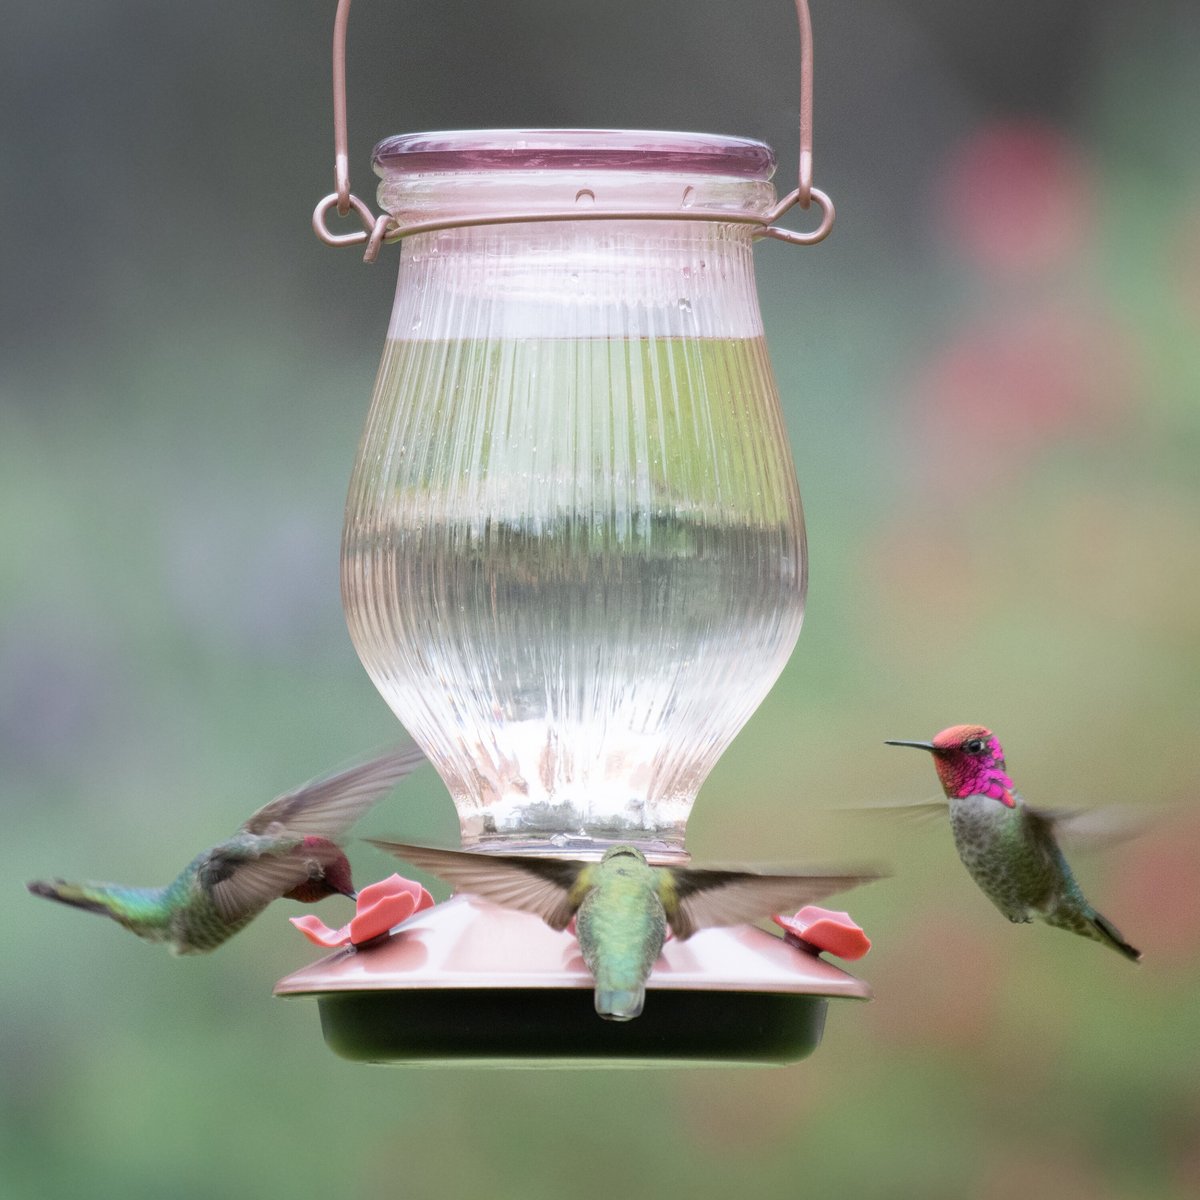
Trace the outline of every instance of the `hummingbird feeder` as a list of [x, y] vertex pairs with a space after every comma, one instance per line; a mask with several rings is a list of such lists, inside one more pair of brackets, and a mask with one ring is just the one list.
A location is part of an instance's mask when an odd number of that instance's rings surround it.
[[[352, 640], [371, 679], [443, 778], [457, 809], [465, 849], [597, 859], [612, 843], [635, 843], [653, 864], [686, 863], [685, 829], [699, 786], [782, 672], [801, 630], [807, 578], [803, 512], [758, 308], [752, 249], [762, 236], [808, 246], [830, 233], [834, 205], [812, 183], [811, 34], [806, 0], [795, 0], [801, 35], [799, 186], [777, 201], [772, 150], [762, 142], [712, 134], [590, 129], [512, 129], [401, 134], [375, 146], [380, 216], [349, 190], [344, 51], [350, 0], [339, 0], [334, 36], [335, 191], [317, 204], [313, 228], [330, 245], [363, 245], [367, 262], [400, 240], [399, 283], [374, 395], [350, 484], [342, 546], [342, 596]], [[623, 1025], [598, 1020], [576, 940], [533, 917], [461, 895], [417, 913], [380, 943], [342, 950], [279, 981], [276, 994], [317, 996], [326, 1040], [340, 1055], [373, 1062], [565, 1064], [795, 1062], [818, 1044], [828, 997], [867, 997], [866, 985], [805, 949], [750, 925], [706, 930], [669, 943], [649, 979], [645, 1014]], [[794, 205], [820, 214], [813, 232], [791, 232], [774, 223]], [[326, 224], [334, 211], [361, 219], [362, 229], [335, 235]]]

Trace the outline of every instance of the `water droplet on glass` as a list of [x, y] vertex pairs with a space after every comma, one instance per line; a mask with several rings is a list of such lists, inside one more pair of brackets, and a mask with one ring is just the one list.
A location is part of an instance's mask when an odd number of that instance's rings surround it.
[[594, 204], [595, 198], [595, 194], [591, 189], [583, 188], [576, 193], [575, 201], [577, 205], [586, 207]]
[[682, 207], [690, 207], [694, 200], [695, 189], [691, 186], [687, 186], [684, 190], [682, 198]]

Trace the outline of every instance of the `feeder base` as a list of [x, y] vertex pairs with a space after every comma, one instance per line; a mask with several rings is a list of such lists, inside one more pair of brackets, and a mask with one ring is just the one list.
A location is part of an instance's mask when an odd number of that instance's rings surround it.
[[325, 1041], [339, 1056], [356, 1061], [432, 1066], [579, 1068], [782, 1065], [806, 1058], [820, 1042], [827, 1006], [825, 999], [784, 994], [680, 991], [654, 993], [642, 1015], [629, 1022], [604, 1021], [594, 1011], [591, 993], [575, 989], [479, 989], [345, 993], [318, 998]]
[[275, 994], [317, 998], [326, 1042], [338, 1055], [358, 1061], [454, 1066], [580, 1067], [781, 1064], [803, 1060], [820, 1042], [828, 1000], [837, 997], [865, 999], [871, 994], [865, 983], [818, 957], [752, 925], [704, 929], [685, 941], [668, 940], [649, 978], [643, 1014], [628, 1022], [605, 1021], [594, 1010], [594, 985], [573, 934], [552, 930], [536, 916], [499, 907], [473, 897], [461, 896], [415, 914], [380, 942], [339, 950], [278, 982]]

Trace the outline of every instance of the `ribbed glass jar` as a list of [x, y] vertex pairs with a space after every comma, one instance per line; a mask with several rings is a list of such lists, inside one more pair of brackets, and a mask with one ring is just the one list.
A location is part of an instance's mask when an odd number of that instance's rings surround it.
[[635, 840], [662, 858], [682, 852], [687, 818], [702, 780], [776, 680], [800, 633], [806, 581], [804, 530], [796, 479], [763, 337], [754, 279], [749, 224], [678, 219], [679, 208], [762, 214], [774, 204], [772, 152], [759, 142], [695, 134], [520, 130], [409, 135], [376, 147], [381, 205], [403, 221], [478, 214], [612, 207], [663, 212], [662, 219], [573, 221], [460, 227], [406, 238], [388, 338], [350, 489], [343, 542], [343, 597], [352, 639], [374, 683], [438, 769], [458, 808], [465, 845], [481, 848], [598, 850], [612, 840]]

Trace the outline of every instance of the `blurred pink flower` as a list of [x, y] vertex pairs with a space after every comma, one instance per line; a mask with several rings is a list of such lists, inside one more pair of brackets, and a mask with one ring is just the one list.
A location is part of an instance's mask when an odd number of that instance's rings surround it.
[[390, 929], [416, 913], [434, 905], [434, 900], [428, 891], [418, 883], [394, 874], [358, 892], [355, 916], [350, 923], [337, 930], [331, 930], [313, 914], [289, 919], [312, 943], [330, 949], [346, 945], [360, 946], [388, 933]]
[[860, 926], [845, 912], [838, 912], [811, 905], [801, 909], [793, 916], [773, 915], [772, 920], [785, 930], [787, 941], [798, 948], [813, 952], [828, 952], [848, 961], [860, 959], [871, 949], [871, 942]]
[[962, 252], [982, 268], [1005, 274], [1026, 274], [1062, 263], [1084, 243], [1092, 223], [1092, 202], [1095, 186], [1080, 151], [1058, 130], [1035, 120], [999, 121], [983, 126], [962, 142], [947, 163], [940, 184], [948, 229]]
[[959, 333], [927, 362], [916, 385], [920, 439], [936, 462], [935, 476], [942, 485], [957, 489], [966, 481], [975, 485], [1004, 482], [1047, 445], [1115, 432], [1136, 395], [1136, 367], [1129, 334], [1115, 319], [1068, 305], [1045, 305]]

